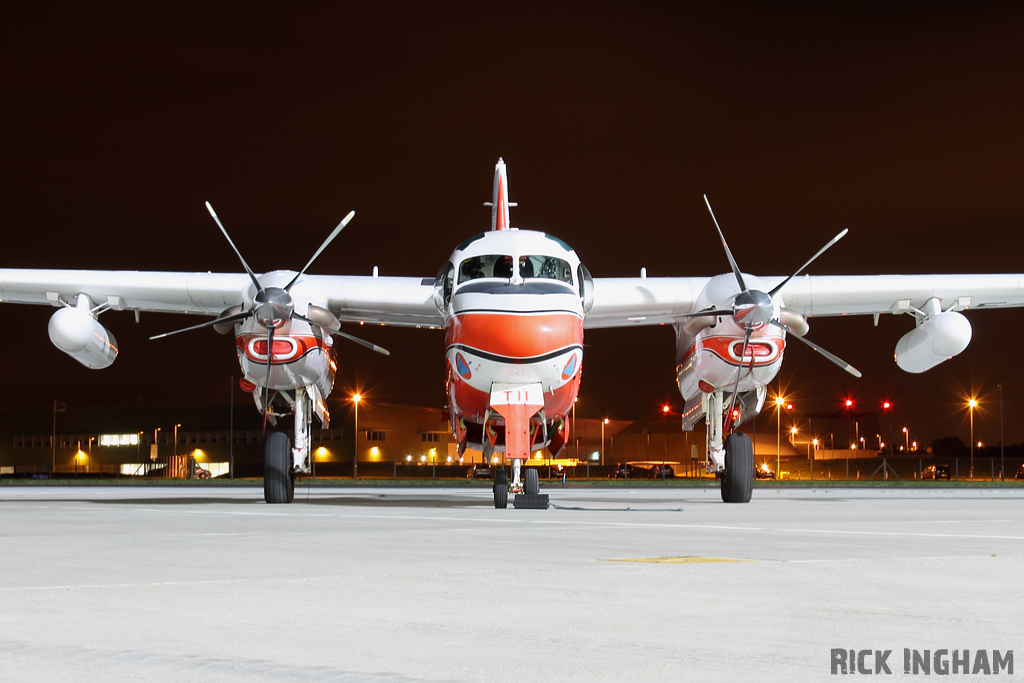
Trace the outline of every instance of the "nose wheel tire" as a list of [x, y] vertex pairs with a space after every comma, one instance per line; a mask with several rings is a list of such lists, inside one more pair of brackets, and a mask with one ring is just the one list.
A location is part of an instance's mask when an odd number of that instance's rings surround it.
[[524, 475], [524, 492], [528, 495], [535, 495], [539, 494], [539, 475], [536, 469], [526, 469]]
[[726, 468], [721, 480], [721, 494], [723, 502], [730, 503], [748, 503], [751, 499], [753, 485], [754, 471], [753, 446], [748, 435], [740, 433], [732, 433], [726, 439], [724, 444]]
[[508, 500], [508, 480], [507, 473], [503, 467], [495, 470], [493, 487], [494, 507], [498, 509], [503, 509], [507, 508]]
[[267, 437], [265, 444], [264, 471], [264, 494], [265, 502], [269, 504], [291, 503], [294, 498], [294, 477], [292, 473], [292, 467], [291, 440], [288, 435], [282, 432], [274, 432]]

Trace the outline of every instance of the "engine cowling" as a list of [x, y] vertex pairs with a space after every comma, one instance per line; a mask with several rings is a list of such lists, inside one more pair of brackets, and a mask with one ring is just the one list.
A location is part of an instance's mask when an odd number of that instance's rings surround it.
[[956, 311], [948, 311], [931, 317], [899, 340], [895, 350], [895, 359], [898, 366], [905, 371], [913, 373], [922, 373], [958, 354], [967, 348], [972, 338], [972, 328], [966, 317]]
[[50, 338], [56, 347], [87, 367], [93, 369], [102, 369], [110, 366], [117, 357], [118, 349], [114, 336], [86, 311], [77, 308], [65, 307], [56, 311], [49, 321], [48, 330]]

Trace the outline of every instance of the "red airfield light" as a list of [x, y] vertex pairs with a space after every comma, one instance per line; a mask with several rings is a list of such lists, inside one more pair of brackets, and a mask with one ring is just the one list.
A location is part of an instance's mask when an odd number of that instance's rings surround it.
[[791, 403], [786, 405], [786, 410], [793, 410], [794, 408], [793, 403], [792, 405]]
[[666, 405], [664, 405], [662, 410], [663, 410], [664, 413], [668, 413], [670, 410], [670, 406]]
[[882, 405], [883, 409], [887, 410], [891, 408], [891, 403], [887, 400], [885, 401], [884, 401]]
[[853, 401], [850, 399], [846, 399], [845, 404], [845, 405], [847, 408], [851, 408], [853, 405]]

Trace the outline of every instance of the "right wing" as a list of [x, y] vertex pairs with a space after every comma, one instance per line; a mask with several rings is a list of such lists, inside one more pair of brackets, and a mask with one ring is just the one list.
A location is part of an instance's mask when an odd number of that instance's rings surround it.
[[[1024, 274], [955, 274], [951, 275], [890, 275], [804, 276], [792, 279], [778, 295], [786, 307], [806, 317], [902, 313], [922, 308], [929, 299], [936, 298], [941, 302], [943, 310], [1024, 307]], [[594, 278], [594, 305], [585, 320], [585, 328], [618, 327], [677, 323], [685, 314], [695, 313], [699, 297], [710, 279], [706, 277], [661, 278]], [[782, 275], [758, 278], [769, 289], [785, 279]]]

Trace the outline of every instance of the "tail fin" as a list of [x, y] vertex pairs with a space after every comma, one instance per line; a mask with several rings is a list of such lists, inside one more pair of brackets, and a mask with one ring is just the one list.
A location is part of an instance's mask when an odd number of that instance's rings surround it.
[[484, 204], [492, 207], [492, 230], [509, 230], [509, 207], [517, 204], [508, 202], [508, 195], [506, 165], [500, 157], [495, 168], [492, 197], [492, 201]]

